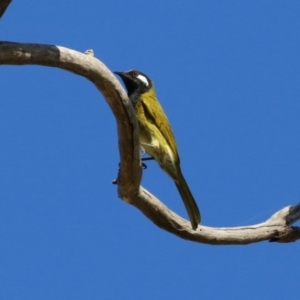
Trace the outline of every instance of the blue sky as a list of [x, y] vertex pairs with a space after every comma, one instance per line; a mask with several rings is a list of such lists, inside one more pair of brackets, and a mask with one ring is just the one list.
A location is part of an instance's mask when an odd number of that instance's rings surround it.
[[[118, 199], [116, 187], [110, 183], [116, 176], [119, 162], [115, 121], [105, 101], [93, 85], [85, 79], [62, 70], [36, 66], [0, 66], [1, 93], [0, 108], [0, 299], [190, 299], [299, 299], [299, 242], [285, 245], [265, 242], [247, 246], [210, 246], [184, 241], [157, 228], [136, 209]], [[118, 1], [64, 1], [13, 1], [0, 22], [0, 40], [55, 44], [81, 51], [92, 48], [96, 56], [112, 70], [121, 71], [136, 68], [149, 75], [154, 81], [158, 96], [170, 120], [177, 140], [183, 172], [200, 207], [204, 226], [239, 226], [261, 222], [281, 208], [298, 203], [300, 198], [300, 165], [299, 161], [300, 103], [299, 73], [300, 59], [300, 3], [296, 1], [140, 1], [136, 0]], [[173, 182], [152, 161], [143, 175], [143, 185], [181, 216], [188, 217]]]

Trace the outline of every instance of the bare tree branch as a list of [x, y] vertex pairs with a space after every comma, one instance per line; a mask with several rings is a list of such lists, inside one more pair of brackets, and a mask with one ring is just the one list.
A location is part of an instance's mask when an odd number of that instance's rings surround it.
[[0, 18], [2, 17], [8, 7], [12, 0], [0, 0]]
[[105, 65], [92, 56], [62, 47], [50, 45], [32, 44], [22, 44], [6, 42], [0, 42], [0, 64], [17, 65], [41, 65], [61, 68], [82, 76], [94, 83], [104, 96], [112, 111], [116, 118], [119, 138], [120, 160], [120, 172], [118, 177], [119, 189], [119, 194], [121, 198], [130, 203], [130, 195], [137, 193], [141, 178], [141, 169], [139, 155], [138, 128], [134, 111], [127, 95], [117, 79]]
[[120, 158], [120, 169], [117, 181], [119, 197], [136, 207], [148, 218], [159, 227], [186, 240], [213, 245], [241, 245], [259, 242], [265, 240], [284, 243], [296, 241], [300, 238], [300, 228], [291, 226], [295, 222], [300, 219], [300, 204], [294, 207], [289, 206], [280, 210], [263, 223], [249, 226], [226, 228], [216, 228], [201, 226], [195, 231], [191, 229], [190, 222], [182, 218], [172, 211], [140, 185], [142, 171], [139, 154], [138, 126], [134, 111], [126, 94], [116, 78], [104, 64], [92, 56], [62, 47], [50, 45], [12, 43], [8, 42], [0, 42], [0, 64], [13, 65], [41, 65], [61, 68], [82, 76], [91, 81], [104, 96], [116, 119], [118, 131]]

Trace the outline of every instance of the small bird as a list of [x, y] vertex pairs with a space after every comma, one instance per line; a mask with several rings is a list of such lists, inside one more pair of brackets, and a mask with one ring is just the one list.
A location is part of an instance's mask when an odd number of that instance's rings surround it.
[[173, 179], [184, 203], [190, 219], [192, 227], [195, 230], [200, 222], [201, 218], [198, 207], [181, 171], [180, 164], [180, 160], [174, 135], [167, 117], [162, 107], [157, 99], [153, 83], [149, 77], [140, 71], [134, 70], [130, 70], [125, 72], [114, 72], [121, 77], [126, 87], [128, 94], [137, 116], [140, 133], [139, 137], [141, 146], [145, 151], [149, 155], [155, 159], [163, 170]]

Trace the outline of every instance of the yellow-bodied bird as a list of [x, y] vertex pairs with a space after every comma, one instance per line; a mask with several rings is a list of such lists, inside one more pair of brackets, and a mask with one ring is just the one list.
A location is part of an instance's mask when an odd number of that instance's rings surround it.
[[138, 121], [140, 133], [140, 142], [143, 149], [156, 160], [162, 169], [173, 179], [185, 205], [187, 211], [191, 222], [192, 228], [196, 229], [201, 219], [200, 213], [198, 207], [181, 171], [179, 157], [176, 143], [174, 135], [167, 117], [157, 99], [153, 83], [150, 78], [141, 72], [135, 70], [131, 70], [126, 72], [114, 72], [121, 77], [127, 89], [128, 94], [136, 113]]

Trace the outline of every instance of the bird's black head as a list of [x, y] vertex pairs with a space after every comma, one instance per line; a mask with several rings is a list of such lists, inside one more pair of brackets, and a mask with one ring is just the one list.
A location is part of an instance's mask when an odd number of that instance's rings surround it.
[[153, 84], [151, 80], [148, 76], [141, 72], [136, 70], [128, 70], [130, 71], [122, 72], [113, 72], [118, 75], [122, 78], [122, 79], [126, 87], [128, 94], [129, 97], [133, 104], [135, 104], [139, 97], [144, 93], [150, 90], [153, 86]]

